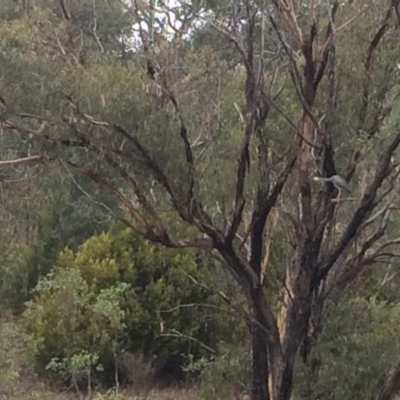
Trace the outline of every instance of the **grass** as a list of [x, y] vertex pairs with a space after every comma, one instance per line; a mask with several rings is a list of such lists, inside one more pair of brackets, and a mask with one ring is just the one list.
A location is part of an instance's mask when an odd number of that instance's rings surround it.
[[185, 400], [195, 400], [198, 398], [196, 390], [192, 389], [171, 389], [159, 390], [155, 389], [144, 395], [135, 393], [128, 389], [117, 394], [113, 391], [101, 392], [94, 392], [91, 397], [77, 394], [72, 392], [68, 393], [51, 390], [41, 385], [33, 388], [28, 385], [23, 381], [15, 382], [14, 390], [6, 390], [1, 386], [0, 393], [0, 400], [74, 400], [78, 399], [91, 400]]

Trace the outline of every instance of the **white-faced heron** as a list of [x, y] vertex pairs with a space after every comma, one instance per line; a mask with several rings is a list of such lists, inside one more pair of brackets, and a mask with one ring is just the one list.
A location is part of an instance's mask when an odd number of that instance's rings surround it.
[[319, 177], [317, 176], [312, 179], [315, 181], [321, 181], [328, 182], [332, 183], [334, 187], [338, 190], [338, 195], [336, 199], [337, 200], [338, 200], [341, 194], [342, 189], [343, 190], [348, 193], [350, 193], [350, 189], [348, 184], [345, 179], [338, 175], [334, 175], [332, 176], [327, 178]]

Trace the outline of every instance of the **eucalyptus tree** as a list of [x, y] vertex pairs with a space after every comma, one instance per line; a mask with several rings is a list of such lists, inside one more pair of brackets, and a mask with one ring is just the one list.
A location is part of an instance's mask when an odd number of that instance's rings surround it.
[[[21, 20], [2, 28], [1, 58], [10, 73], [1, 72], [2, 126], [6, 132], [17, 132], [55, 145], [45, 154], [48, 162], [59, 162], [92, 180], [115, 196], [130, 218], [117, 216], [150, 241], [172, 248], [192, 247], [213, 255], [237, 282], [248, 303], [240, 312], [250, 328], [252, 339], [252, 400], [285, 400], [291, 398], [295, 362], [299, 351], [306, 361], [321, 329], [321, 317], [327, 297], [339, 300], [346, 287], [379, 261], [391, 259], [398, 239], [388, 237], [399, 169], [396, 151], [400, 143], [397, 113], [398, 105], [398, 2], [383, 2], [295, 1], [235, 1], [228, 6], [224, 1], [214, 11], [201, 2], [182, 2], [178, 8], [162, 2], [111, 2], [120, 15], [129, 19], [133, 31], [119, 30], [120, 40], [128, 35], [130, 45], [121, 52], [102, 43], [109, 36], [97, 34], [105, 26], [97, 26], [89, 46], [83, 40], [66, 2], [60, 1], [63, 18], [69, 21], [61, 28], [57, 16], [36, 10], [27, 21]], [[351, 198], [333, 202], [335, 187], [313, 184], [314, 175], [329, 177], [339, 173], [352, 187]], [[193, 234], [179, 237], [162, 221], [165, 210], [192, 228]], [[268, 284], [277, 268], [283, 277], [277, 301], [271, 302]], [[215, 33], [221, 42], [229, 51], [219, 55], [211, 41]], [[270, 245], [279, 231], [280, 244], [276, 247]], [[20, 110], [35, 116], [22, 120]], [[235, 54], [235, 62], [229, 64], [229, 54]]]

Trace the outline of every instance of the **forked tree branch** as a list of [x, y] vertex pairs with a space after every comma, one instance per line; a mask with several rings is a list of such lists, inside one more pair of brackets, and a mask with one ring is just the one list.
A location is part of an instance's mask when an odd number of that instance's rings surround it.
[[259, 190], [252, 215], [249, 230], [251, 241], [250, 264], [259, 276], [261, 282], [263, 279], [261, 275], [262, 264], [263, 236], [265, 226], [269, 213], [276, 203], [280, 194], [296, 163], [297, 159], [297, 154], [288, 161], [286, 168], [285, 168], [271, 192], [267, 198], [263, 190]]
[[121, 203], [125, 206], [132, 216], [138, 223], [140, 227], [138, 228], [131, 224], [128, 225], [145, 238], [153, 242], [161, 244], [166, 247], [173, 248], [190, 248], [213, 249], [213, 243], [211, 239], [192, 238], [181, 240], [171, 239], [167, 233], [167, 232], [160, 234], [155, 233], [146, 219], [132, 203], [129, 199], [128, 199], [109, 181], [100, 175], [90, 170], [69, 161], [68, 164], [78, 172], [85, 175], [95, 182], [106, 188], [118, 198]]
[[[302, 134], [297, 126], [279, 106], [276, 102], [276, 95], [273, 99], [270, 94], [267, 94], [262, 86], [258, 87], [261, 91], [262, 96], [266, 99], [269, 106], [273, 106], [277, 111], [285, 120], [294, 131], [299, 138], [309, 146], [314, 148], [319, 149], [319, 147], [312, 143], [306, 138]], [[235, 32], [228, 32], [219, 26], [211, 22], [211, 24], [214, 28], [226, 36], [230, 41], [234, 43], [244, 61], [246, 68], [247, 72], [253, 72], [249, 66], [246, 57], [246, 53], [245, 48], [243, 43]], [[310, 113], [310, 117], [315, 121], [315, 118], [310, 112], [302, 97], [299, 95], [304, 92], [302, 92], [302, 87], [298, 88], [296, 83], [296, 90], [299, 90], [298, 94], [301, 101], [307, 112]], [[301, 81], [298, 69], [296, 75], [299, 78], [293, 82]], [[287, 45], [284, 41], [282, 37], [279, 41], [283, 41], [284, 49]], [[274, 24], [273, 19], [270, 23]], [[291, 74], [292, 80], [294, 79]]]
[[[188, 168], [188, 174], [189, 188], [186, 201], [188, 205], [194, 198], [194, 173], [195, 169], [193, 152], [192, 151], [192, 147], [189, 140], [189, 136], [188, 129], [183, 117], [182, 111], [175, 94], [169, 87], [165, 77], [162, 76], [161, 80], [163, 88], [172, 104], [179, 119], [180, 127], [180, 136], [184, 146], [187, 166]], [[156, 75], [149, 74], [149, 77], [154, 81], [156, 81]]]
[[75, 111], [90, 123], [96, 126], [100, 126], [111, 129], [120, 134], [128, 140], [138, 149], [147, 165], [153, 172], [157, 181], [160, 183], [169, 194], [174, 205], [178, 210], [180, 207], [180, 200], [176, 191], [169, 179], [156, 162], [151, 156], [150, 152], [139, 140], [135, 135], [128, 132], [121, 126], [96, 119], [82, 111], [77, 104], [73, 101], [71, 96], [65, 96]]
[[297, 41], [297, 45], [301, 48], [303, 44], [303, 35], [298, 24], [296, 16], [292, 6], [292, 2], [285, 0], [271, 0], [278, 11], [283, 17], [290, 32]]
[[[132, 175], [128, 173], [126, 169], [122, 167], [120, 163], [111, 156], [109, 154], [101, 152], [93, 143], [90, 148], [95, 151], [98, 156], [103, 158], [133, 189], [140, 203], [145, 210], [152, 218], [159, 235], [162, 237], [167, 234], [167, 229], [158, 214], [145, 195]], [[151, 225], [148, 223], [149, 227]]]
[[341, 239], [337, 245], [333, 249], [331, 253], [327, 258], [325, 262], [318, 266], [318, 269], [314, 283], [315, 288], [319, 283], [327, 274], [343, 251], [357, 233], [361, 225], [371, 212], [375, 206], [375, 202], [378, 190], [389, 173], [389, 167], [393, 153], [397, 149], [400, 144], [400, 132], [398, 132], [385, 151], [378, 166], [373, 180], [363, 197], [360, 204], [353, 217], [349, 223], [346, 230], [343, 234]]
[[69, 102], [79, 115], [81, 115], [85, 120], [91, 124], [112, 130], [120, 134], [132, 143], [137, 149], [143, 157], [143, 162], [149, 167], [158, 183], [163, 187], [170, 196], [174, 208], [179, 214], [183, 221], [187, 222], [195, 226], [202, 232], [213, 238], [214, 241], [223, 241], [222, 233], [213, 223], [209, 215], [205, 212], [201, 203], [192, 197], [190, 204], [180, 198], [178, 192], [174, 187], [171, 180], [161, 168], [151, 155], [149, 150], [140, 142], [135, 133], [130, 133], [122, 127], [118, 125], [104, 121], [96, 119], [81, 110], [77, 104], [73, 102], [71, 96], [66, 96]]
[[246, 127], [245, 134], [241, 148], [238, 163], [237, 175], [236, 188], [235, 203], [232, 220], [230, 227], [227, 234], [227, 241], [231, 243], [236, 234], [242, 219], [243, 210], [245, 205], [245, 200], [243, 195], [244, 187], [245, 183], [246, 171], [249, 165], [249, 147], [250, 141], [253, 131], [253, 125], [251, 120]]
[[[228, 243], [232, 242], [242, 221], [242, 217], [245, 204], [244, 193], [244, 189], [247, 170], [250, 168], [250, 159], [249, 148], [251, 139], [256, 130], [256, 126], [264, 123], [267, 115], [258, 115], [258, 104], [261, 100], [260, 96], [262, 90], [260, 86], [261, 81], [256, 79], [254, 60], [254, 52], [253, 41], [255, 17], [255, 11], [252, 15], [250, 6], [247, 2], [246, 9], [248, 24], [246, 39], [242, 44], [237, 37], [231, 35], [231, 39], [240, 51], [242, 57], [242, 61], [246, 67], [246, 75], [245, 94], [247, 109], [247, 118], [243, 140], [239, 154], [237, 174], [235, 200], [232, 220], [226, 238]], [[233, 9], [232, 22], [231, 24], [233, 31], [236, 31], [236, 16]], [[264, 73], [260, 71], [260, 76]]]
[[[7, 129], [16, 130], [27, 135], [31, 135], [37, 138], [42, 138], [49, 142], [58, 144], [68, 147], [81, 147], [91, 149], [101, 155], [109, 164], [115, 168], [126, 181], [132, 186], [142, 205], [152, 217], [159, 232], [158, 236], [151, 232], [150, 225], [136, 210], [132, 209], [132, 204], [108, 182], [104, 181], [100, 182], [100, 177], [85, 169], [78, 165], [72, 165], [75, 169], [80, 168], [80, 172], [85, 174], [105, 186], [114, 193], [141, 224], [148, 239], [153, 237], [155, 241], [164, 244], [168, 247], [190, 247], [211, 248], [211, 241], [204, 239], [191, 239], [187, 241], [183, 241], [171, 240], [168, 236], [164, 237], [165, 228], [157, 214], [145, 197], [132, 177], [110, 155], [106, 155], [102, 152], [91, 142], [83, 135], [78, 132], [79, 140], [60, 139], [51, 137], [20, 124], [17, 124], [10, 120], [5, 120], [2, 125]], [[193, 224], [193, 211], [196, 211], [197, 216], [202, 221], [196, 221], [196, 225], [209, 234], [215, 234], [215, 228], [209, 224], [210, 220], [198, 202], [192, 202], [191, 206], [196, 205], [195, 209], [183, 205], [169, 179], [151, 156], [149, 151], [140, 142], [134, 135], [129, 133], [123, 128], [117, 125], [111, 124], [105, 121], [98, 120], [82, 111], [73, 101], [71, 96], [66, 96], [73, 109], [88, 122], [96, 127], [100, 127], [116, 131], [134, 144], [141, 154], [143, 158], [143, 162], [152, 170], [157, 180], [170, 195], [175, 208], [179, 213], [183, 220]], [[70, 125], [70, 121], [65, 117], [63, 121]]]

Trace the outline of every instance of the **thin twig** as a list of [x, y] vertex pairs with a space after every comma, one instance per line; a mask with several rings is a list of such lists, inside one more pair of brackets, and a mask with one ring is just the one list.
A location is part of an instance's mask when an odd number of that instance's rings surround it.
[[7, 160], [0, 161], [0, 166], [12, 165], [17, 164], [34, 161], [41, 161], [45, 159], [45, 156], [43, 155], [37, 155], [35, 156], [31, 156], [17, 159]]

